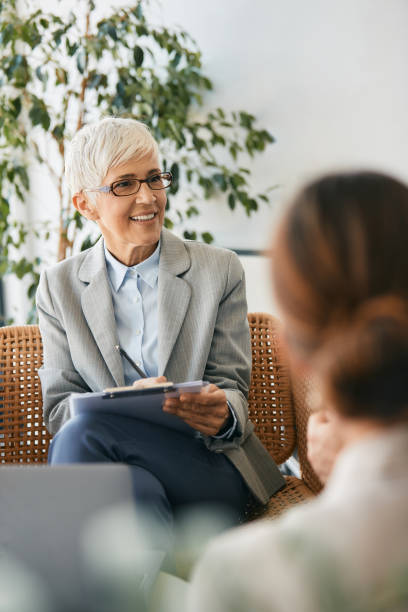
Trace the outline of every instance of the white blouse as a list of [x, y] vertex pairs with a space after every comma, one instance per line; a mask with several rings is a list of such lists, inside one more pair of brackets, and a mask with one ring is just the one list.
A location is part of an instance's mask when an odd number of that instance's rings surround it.
[[343, 451], [323, 492], [317, 498], [290, 511], [278, 520], [263, 520], [232, 531], [213, 542], [196, 567], [189, 594], [188, 612], [300, 612], [337, 611], [408, 610], [408, 426], [399, 425], [379, 435], [359, 441]]

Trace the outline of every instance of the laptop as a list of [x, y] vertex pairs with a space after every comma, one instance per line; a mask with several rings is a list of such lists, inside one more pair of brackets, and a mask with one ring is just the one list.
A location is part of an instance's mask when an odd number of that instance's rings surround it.
[[[52, 612], [87, 612], [109, 610], [113, 603], [108, 597], [117, 597], [109, 589], [109, 563], [113, 562], [111, 552], [107, 549], [110, 542], [115, 542], [115, 534], [108, 533], [111, 523], [103, 521], [103, 516], [115, 517], [116, 508], [127, 508], [130, 513], [135, 508], [130, 470], [125, 464], [92, 464], [47, 466], [0, 466], [0, 565], [10, 560], [11, 567], [21, 567], [23, 574], [28, 573], [49, 596]], [[84, 545], [89, 539], [89, 533], [96, 534], [106, 546], [101, 547], [97, 567], [89, 568], [89, 558], [93, 556], [84, 552]], [[160, 568], [162, 556], [156, 561], [158, 566], [152, 574], [151, 582], [155, 579]], [[106, 554], [108, 576], [102, 576]], [[10, 589], [19, 588], [20, 584], [10, 584]], [[121, 509], [115, 524], [121, 522]], [[95, 520], [100, 529], [95, 531]], [[115, 554], [120, 555], [121, 551], [116, 550]], [[135, 581], [138, 577], [135, 569]]]

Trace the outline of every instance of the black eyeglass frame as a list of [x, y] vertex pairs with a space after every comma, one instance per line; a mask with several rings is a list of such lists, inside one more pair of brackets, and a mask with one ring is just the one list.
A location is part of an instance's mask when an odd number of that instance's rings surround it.
[[[97, 188], [83, 189], [82, 192], [93, 192], [112, 193], [116, 197], [125, 197], [136, 194], [140, 189], [142, 183], [146, 183], [151, 190], [161, 190], [169, 188], [172, 185], [173, 179], [171, 172], [162, 172], [153, 175], [145, 179], [140, 179], [135, 177], [127, 179], [121, 179], [113, 182], [107, 186], [101, 186]], [[117, 194], [114, 190], [116, 185], [124, 181], [125, 180], [134, 181], [138, 184], [138, 188], [134, 191], [130, 193], [124, 194]], [[163, 187], [153, 187], [152, 184], [153, 180], [157, 178], [158, 176], [162, 177], [166, 176], [167, 180], [170, 180], [169, 184]]]

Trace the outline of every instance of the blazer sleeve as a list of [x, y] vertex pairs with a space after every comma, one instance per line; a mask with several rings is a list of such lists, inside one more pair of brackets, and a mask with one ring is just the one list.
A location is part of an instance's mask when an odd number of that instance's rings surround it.
[[219, 304], [211, 347], [205, 370], [205, 379], [224, 389], [228, 400], [237, 418], [237, 424], [232, 438], [217, 438], [205, 436], [204, 440], [208, 448], [212, 450], [222, 450], [239, 447], [254, 428], [248, 420], [248, 406], [247, 401], [250, 383], [251, 367], [251, 351], [249, 327], [247, 317], [247, 309], [245, 279], [244, 271], [237, 255], [231, 251], [230, 255], [225, 289]]
[[62, 323], [55, 309], [46, 271], [41, 274], [36, 300], [39, 324], [43, 345], [43, 364], [39, 371], [39, 375], [41, 382], [43, 402], [44, 423], [51, 434], [55, 434], [70, 417], [69, 400], [69, 395], [74, 392], [86, 392], [90, 390], [75, 368], [72, 360], [67, 336]]

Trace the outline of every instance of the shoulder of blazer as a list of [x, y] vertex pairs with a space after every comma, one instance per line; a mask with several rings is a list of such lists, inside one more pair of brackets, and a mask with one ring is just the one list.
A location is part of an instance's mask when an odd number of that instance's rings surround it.
[[228, 262], [233, 258], [239, 261], [238, 256], [232, 251], [228, 249], [196, 241], [180, 239], [168, 230], [163, 229], [161, 234], [162, 244], [160, 262], [161, 267], [177, 275], [183, 273], [196, 264], [200, 265], [203, 263], [216, 265], [220, 261]]
[[104, 242], [101, 237], [95, 245], [75, 255], [69, 257], [53, 265], [46, 269], [47, 278], [54, 279], [66, 280], [69, 278], [78, 278], [82, 281], [88, 283], [97, 272], [105, 267]]
[[47, 274], [58, 274], [68, 270], [80, 270], [84, 262], [90, 258], [92, 260], [101, 261], [101, 254], [104, 258], [104, 244], [102, 236], [93, 246], [78, 253], [49, 266], [46, 269]]

